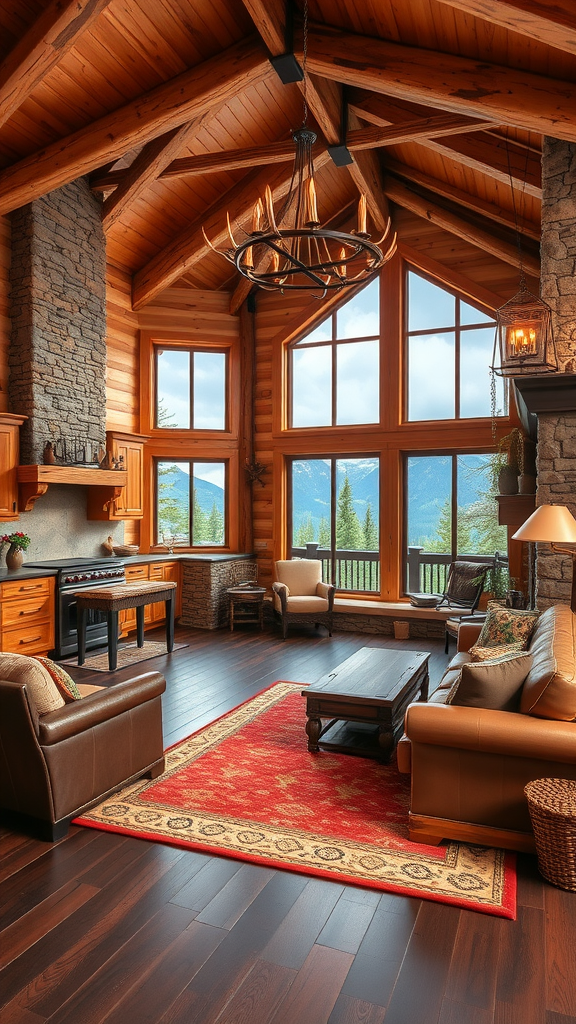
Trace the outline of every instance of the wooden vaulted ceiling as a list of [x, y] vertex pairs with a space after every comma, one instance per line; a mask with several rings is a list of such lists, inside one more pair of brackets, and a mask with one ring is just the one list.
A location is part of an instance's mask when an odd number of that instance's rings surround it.
[[[282, 85], [268, 58], [286, 51], [285, 0], [3, 0], [0, 12], [0, 213], [6, 213], [82, 175], [89, 174], [93, 190], [103, 197], [102, 213], [110, 261], [133, 276], [133, 305], [138, 309], [175, 281], [193, 288], [229, 288], [235, 309], [248, 292], [231, 267], [207, 248], [201, 227], [216, 244], [223, 243], [227, 209], [236, 224], [247, 225], [253, 203], [268, 183], [279, 198], [286, 190], [291, 170], [291, 130], [302, 122], [302, 84]], [[521, 227], [524, 267], [537, 276], [541, 190], [540, 155], [543, 134], [576, 142], [576, 11], [572, 0], [309, 0], [306, 95], [312, 124], [318, 127], [315, 160], [323, 223], [343, 216], [363, 190], [377, 233], [400, 206], [515, 267], [519, 263], [514, 226]], [[347, 123], [346, 143], [354, 159], [350, 166], [336, 167], [326, 148], [342, 142], [343, 112]], [[294, 51], [302, 64], [302, 0], [294, 6]]]

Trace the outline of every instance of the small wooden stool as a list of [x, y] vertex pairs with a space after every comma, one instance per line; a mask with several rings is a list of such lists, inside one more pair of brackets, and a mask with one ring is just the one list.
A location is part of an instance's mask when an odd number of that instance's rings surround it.
[[144, 606], [159, 601], [165, 601], [166, 611], [166, 637], [168, 653], [172, 652], [174, 644], [174, 614], [176, 582], [170, 581], [159, 582], [143, 581], [101, 587], [89, 588], [75, 592], [78, 614], [78, 666], [84, 665], [86, 650], [86, 610], [93, 609], [106, 612], [107, 618], [108, 657], [110, 671], [115, 671], [117, 666], [118, 634], [118, 611], [130, 608], [136, 608], [137, 634], [137, 645], [140, 649], [144, 644]]

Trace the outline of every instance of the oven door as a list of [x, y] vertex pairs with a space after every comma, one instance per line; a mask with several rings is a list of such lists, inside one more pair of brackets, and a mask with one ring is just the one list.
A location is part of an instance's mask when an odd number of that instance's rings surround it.
[[[55, 658], [62, 658], [77, 653], [78, 649], [77, 626], [77, 604], [74, 596], [75, 590], [88, 589], [90, 583], [81, 583], [70, 589], [62, 588], [59, 592], [57, 607]], [[105, 612], [89, 608], [86, 612], [86, 648], [90, 649], [107, 644], [107, 621]], [[106, 585], [100, 580], [96, 580], [93, 585], [99, 589]], [[116, 579], [108, 585], [122, 583], [123, 579]]]

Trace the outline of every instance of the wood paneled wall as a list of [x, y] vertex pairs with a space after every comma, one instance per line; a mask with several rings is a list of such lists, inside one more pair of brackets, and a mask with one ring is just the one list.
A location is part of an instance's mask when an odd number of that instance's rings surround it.
[[[285, 456], [301, 454], [381, 452], [381, 522], [385, 517], [391, 536], [382, 553], [388, 581], [385, 599], [398, 599], [401, 574], [400, 544], [401, 523], [402, 452], [408, 451], [492, 448], [490, 421], [442, 423], [432, 435], [428, 425], [399, 423], [402, 314], [397, 299], [402, 279], [401, 256], [397, 256], [383, 269], [382, 286], [383, 379], [395, 385], [387, 391], [381, 428], [350, 428], [300, 431], [296, 434], [282, 433], [279, 413], [282, 403], [283, 344], [326, 315], [344, 296], [321, 302], [305, 294], [283, 295], [259, 292], [256, 301], [255, 459], [266, 466], [263, 485], [253, 484], [254, 547], [259, 559], [261, 583], [268, 586], [273, 580], [273, 560], [286, 556], [286, 535]], [[495, 309], [518, 290], [518, 272], [431, 224], [399, 210], [395, 220], [401, 251], [418, 261], [421, 269]]]
[[10, 222], [8, 216], [1, 216], [0, 221], [0, 412], [8, 411], [8, 352], [10, 337], [10, 290], [9, 281], [10, 259]]

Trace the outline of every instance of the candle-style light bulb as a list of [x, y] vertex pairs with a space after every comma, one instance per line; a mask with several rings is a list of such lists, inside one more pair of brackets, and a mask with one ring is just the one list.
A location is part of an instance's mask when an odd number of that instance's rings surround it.
[[272, 259], [271, 270], [274, 274], [278, 273], [280, 265], [280, 258], [278, 253], [275, 250], [272, 254]]
[[367, 209], [366, 196], [363, 192], [360, 197], [358, 205], [358, 234], [362, 235], [367, 233]]
[[306, 205], [306, 224], [310, 225], [319, 224], [314, 178], [311, 176], [306, 179], [305, 187]]
[[260, 233], [262, 229], [262, 222], [264, 210], [262, 201], [259, 197], [257, 201], [254, 205], [253, 211], [252, 228], [252, 233]]
[[339, 270], [341, 278], [346, 278], [346, 266], [345, 262], [346, 256], [346, 251], [343, 246], [340, 250], [339, 257], [342, 262]]
[[243, 265], [247, 268], [254, 269], [253, 258], [253, 247], [249, 246], [245, 251], [244, 256]]

